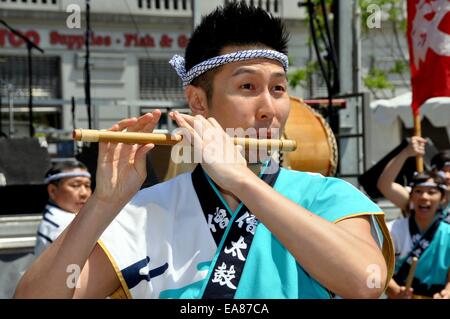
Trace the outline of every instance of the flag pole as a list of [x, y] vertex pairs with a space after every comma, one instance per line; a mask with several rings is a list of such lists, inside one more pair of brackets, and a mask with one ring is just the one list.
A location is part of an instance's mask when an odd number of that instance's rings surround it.
[[[421, 137], [422, 135], [421, 129], [420, 110], [418, 109], [414, 111], [413, 110], [414, 128], [414, 136], [418, 136]], [[416, 170], [419, 174], [424, 172], [424, 168], [423, 161], [423, 156], [419, 155], [417, 156], [416, 157]]]

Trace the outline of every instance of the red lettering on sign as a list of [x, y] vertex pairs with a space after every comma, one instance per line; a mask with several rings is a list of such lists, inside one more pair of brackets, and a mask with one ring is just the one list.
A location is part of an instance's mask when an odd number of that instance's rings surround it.
[[172, 45], [173, 39], [169, 36], [165, 34], [164, 33], [161, 37], [160, 42], [160, 47], [163, 48], [170, 48]]
[[125, 47], [129, 47], [136, 44], [137, 35], [135, 34], [130, 34], [126, 33], [124, 34], [125, 40]]
[[[25, 44], [25, 42], [22, 38], [7, 30], [3, 29], [1, 30], [0, 31], [0, 46], [4, 47], [8, 43], [13, 47], [19, 47]], [[20, 32], [32, 42], [37, 45], [41, 44], [40, 43], [40, 36], [37, 32], [33, 30], [30, 30], [24, 33], [20, 31], [18, 32]]]
[[136, 34], [130, 34], [126, 33], [125, 35], [124, 33], [125, 39], [125, 47], [153, 47], [155, 46], [155, 42], [153, 37], [149, 35], [146, 35], [142, 37], [140, 37]]
[[189, 41], [189, 38], [185, 35], [183, 34], [178, 37], [178, 46], [181, 48], [186, 48]]
[[6, 36], [8, 32], [7, 30], [1, 29], [0, 30], [0, 46], [3, 47], [6, 45]]
[[40, 34], [33, 30], [32, 30], [25, 32], [25, 36], [33, 42], [34, 44], [39, 45], [40, 43]]

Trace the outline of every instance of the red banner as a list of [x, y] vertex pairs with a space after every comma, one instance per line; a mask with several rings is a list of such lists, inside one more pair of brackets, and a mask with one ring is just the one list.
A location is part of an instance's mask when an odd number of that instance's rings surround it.
[[412, 91], [412, 107], [414, 114], [418, 114], [420, 106], [428, 99], [432, 97], [443, 96], [450, 96], [450, 1], [446, 0], [408, 0], [408, 19], [407, 30], [410, 58], [411, 79]]

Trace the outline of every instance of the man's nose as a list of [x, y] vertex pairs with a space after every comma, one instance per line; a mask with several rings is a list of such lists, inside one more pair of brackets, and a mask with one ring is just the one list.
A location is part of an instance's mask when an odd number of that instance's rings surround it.
[[423, 193], [422, 191], [421, 198], [424, 199], [429, 199], [430, 197], [430, 195], [428, 191], [424, 191]]
[[268, 89], [261, 93], [259, 100], [258, 98], [258, 105], [257, 114], [256, 116], [258, 120], [265, 121], [270, 121], [275, 115], [275, 108], [273, 98]]
[[83, 196], [88, 196], [88, 194], [89, 194], [91, 190], [90, 187], [82, 185], [80, 188], [80, 195]]

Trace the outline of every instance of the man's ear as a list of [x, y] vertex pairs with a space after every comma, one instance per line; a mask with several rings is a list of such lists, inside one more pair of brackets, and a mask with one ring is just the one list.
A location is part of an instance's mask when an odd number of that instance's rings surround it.
[[51, 183], [49, 185], [48, 183], [47, 189], [49, 197], [52, 201], [55, 201], [57, 190], [58, 190], [56, 185]]
[[195, 115], [201, 115], [205, 117], [206, 119], [208, 116], [208, 108], [207, 97], [205, 91], [201, 88], [196, 86], [190, 85], [188, 85], [185, 89], [185, 95], [189, 105], [194, 116]]

